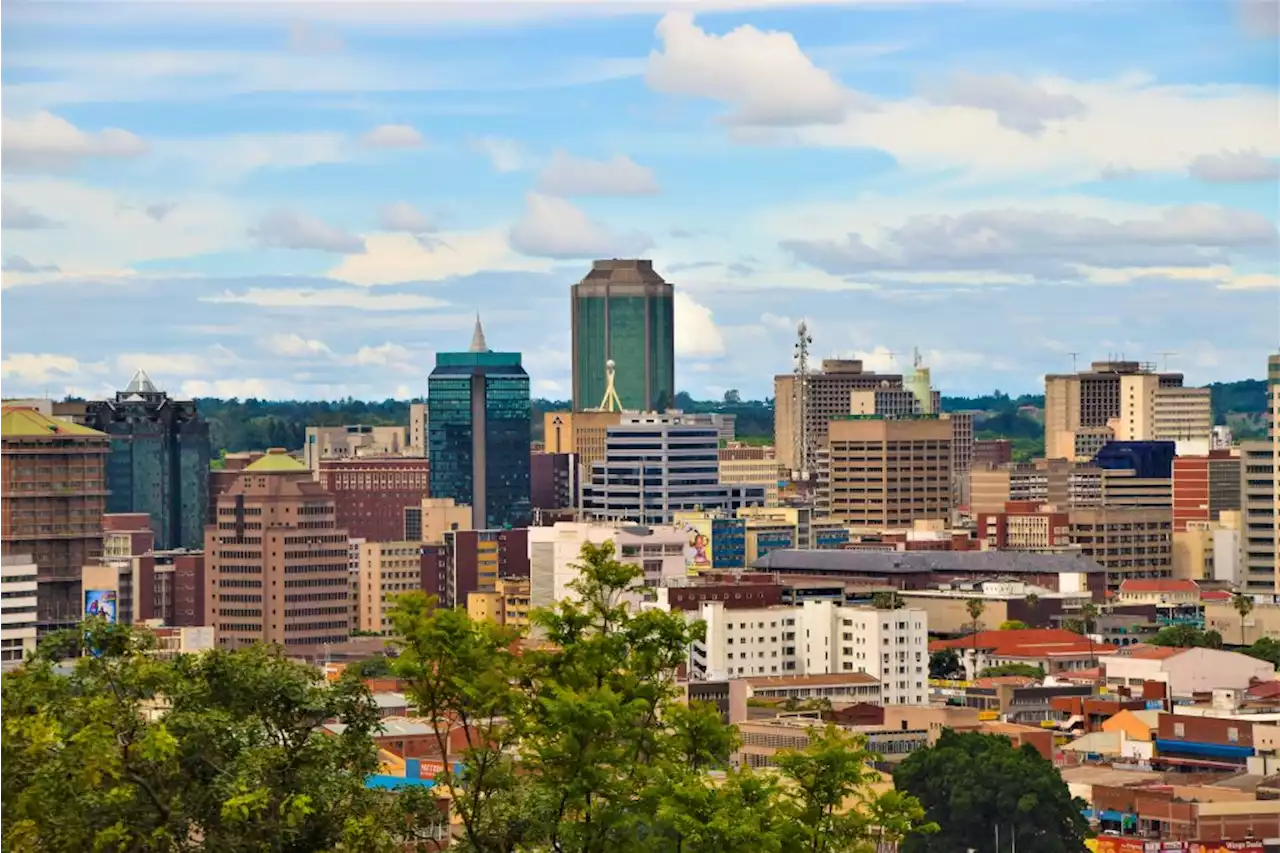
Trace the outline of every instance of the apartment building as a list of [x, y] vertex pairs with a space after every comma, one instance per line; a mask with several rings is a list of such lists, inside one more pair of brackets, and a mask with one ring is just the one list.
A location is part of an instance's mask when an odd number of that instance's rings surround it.
[[471, 529], [472, 520], [471, 507], [456, 504], [452, 498], [433, 498], [423, 497], [414, 505], [407, 506], [403, 509], [404, 523], [404, 539], [413, 541], [438, 543], [442, 542], [447, 531]]
[[419, 541], [362, 542], [359, 546], [359, 559], [356, 628], [362, 631], [379, 633], [390, 637], [395, 632], [388, 613], [396, 596], [421, 589], [422, 573]]
[[500, 579], [495, 582], [493, 591], [469, 593], [467, 599], [467, 611], [472, 620], [492, 622], [501, 625], [515, 627], [527, 627], [530, 623], [530, 581], [527, 577], [520, 579]]
[[671, 525], [638, 525], [599, 521], [595, 522], [558, 522], [551, 526], [530, 528], [528, 532], [528, 555], [531, 607], [547, 607], [574, 595], [569, 585], [580, 576], [581, 549], [585, 544], [600, 545], [610, 541], [614, 546], [616, 560], [642, 567], [645, 586], [658, 587], [668, 580], [688, 576], [688, 560], [685, 552], [690, 546], [691, 532]]
[[1280, 468], [1275, 439], [1240, 442], [1239, 446], [1241, 478], [1240, 485], [1242, 519], [1241, 542], [1241, 580], [1247, 592], [1271, 595], [1280, 594], [1280, 490]]
[[689, 672], [692, 679], [713, 681], [745, 677], [863, 673], [881, 682], [881, 700], [887, 704], [925, 704], [928, 700], [928, 624], [925, 610], [910, 608], [891, 610], [846, 606], [829, 601], [809, 601], [800, 605], [749, 609], [729, 609], [723, 601], [703, 602], [696, 615], [706, 623], [705, 638], [691, 647]]
[[0, 557], [0, 670], [7, 671], [17, 666], [27, 656], [35, 651], [37, 641], [38, 603], [38, 568], [29, 555], [12, 554]]
[[952, 428], [948, 417], [924, 416], [902, 418], [851, 415], [829, 421], [828, 452], [821, 479], [822, 501], [830, 517], [849, 527], [880, 529], [910, 527], [916, 520], [938, 520], [949, 522], [952, 503], [951, 463]]

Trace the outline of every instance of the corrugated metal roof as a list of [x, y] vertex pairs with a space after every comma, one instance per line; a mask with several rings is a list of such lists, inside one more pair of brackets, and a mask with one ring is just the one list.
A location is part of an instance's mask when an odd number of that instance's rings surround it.
[[247, 472], [265, 473], [301, 472], [309, 470], [305, 464], [299, 461], [280, 448], [272, 448], [259, 459], [246, 466], [243, 470]]

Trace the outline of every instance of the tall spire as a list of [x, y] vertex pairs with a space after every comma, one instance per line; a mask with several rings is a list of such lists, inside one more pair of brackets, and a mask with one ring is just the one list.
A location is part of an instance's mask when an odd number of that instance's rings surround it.
[[479, 314], [477, 311], [475, 325], [472, 339], [469, 351], [475, 353], [486, 352], [490, 351], [486, 342]]

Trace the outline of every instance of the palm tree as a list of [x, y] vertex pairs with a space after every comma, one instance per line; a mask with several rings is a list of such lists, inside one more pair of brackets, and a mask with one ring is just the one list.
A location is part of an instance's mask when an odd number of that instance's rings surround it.
[[972, 637], [973, 649], [973, 672], [976, 677], [978, 669], [977, 646], [977, 638], [979, 621], [985, 610], [985, 603], [982, 599], [976, 598], [966, 599], [966, 609], [972, 623], [973, 631]]
[[1086, 602], [1080, 609], [1081, 624], [1086, 638], [1089, 644], [1089, 654], [1090, 666], [1096, 666], [1097, 664], [1094, 654], [1093, 647], [1093, 642], [1091, 632], [1093, 624], [1099, 614], [1097, 606], [1091, 602]]
[[1242, 593], [1236, 592], [1231, 599], [1231, 604], [1240, 616], [1241, 622], [1241, 646], [1243, 647], [1247, 645], [1245, 641], [1245, 620], [1249, 613], [1253, 610], [1254, 604], [1253, 598]]
[[1040, 601], [1040, 597], [1035, 593], [1029, 593], [1024, 598], [1024, 603], [1032, 613], [1032, 624], [1038, 624], [1038, 608]]

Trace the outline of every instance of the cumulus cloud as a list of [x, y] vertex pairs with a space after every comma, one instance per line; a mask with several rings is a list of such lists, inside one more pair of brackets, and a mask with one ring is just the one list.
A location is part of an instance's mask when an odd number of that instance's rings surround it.
[[526, 209], [524, 215], [510, 230], [510, 243], [516, 250], [529, 255], [562, 259], [635, 256], [648, 250], [652, 245], [651, 237], [637, 232], [618, 234], [590, 218], [582, 211], [564, 199], [532, 192], [526, 195]]
[[210, 397], [225, 399], [280, 399], [284, 396], [280, 393], [283, 385], [272, 380], [256, 378], [245, 378], [241, 379], [189, 380], [181, 383], [180, 392], [183, 397], [192, 398]]
[[412, 205], [406, 202], [397, 202], [382, 207], [379, 212], [380, 227], [388, 231], [403, 232], [415, 235], [421, 235], [429, 233], [435, 230], [434, 223], [424, 214]]
[[200, 298], [202, 302], [244, 304], [267, 308], [337, 308], [370, 311], [407, 311], [439, 308], [448, 304], [441, 300], [416, 294], [402, 293], [375, 294], [359, 288], [249, 288], [242, 292], [224, 291], [220, 294]]
[[660, 190], [651, 169], [638, 164], [625, 155], [617, 155], [609, 159], [600, 161], [577, 157], [558, 149], [538, 176], [538, 191], [557, 196], [631, 196], [655, 194]]
[[411, 353], [406, 347], [389, 341], [377, 346], [362, 346], [351, 359], [353, 364], [364, 366], [376, 365], [382, 366], [407, 364], [411, 358]]
[[660, 92], [708, 99], [725, 104], [731, 109], [725, 119], [735, 124], [788, 127], [839, 123], [861, 99], [827, 72], [814, 65], [789, 32], [762, 31], [745, 24], [720, 37], [700, 29], [689, 12], [671, 12], [662, 18], [655, 31], [662, 44], [661, 51], [650, 52], [645, 79], [650, 88]]
[[328, 252], [351, 253], [363, 252], [366, 247], [362, 238], [326, 223], [316, 218], [284, 210], [278, 210], [267, 214], [256, 228], [250, 229], [249, 233], [261, 246], [294, 250], [312, 250]]
[[1202, 181], [1214, 183], [1240, 183], [1274, 181], [1280, 178], [1280, 162], [1263, 156], [1255, 149], [1246, 151], [1225, 151], [1219, 154], [1208, 154], [1197, 157], [1189, 166], [1191, 176]]
[[300, 358], [316, 356], [326, 356], [331, 354], [330, 348], [322, 341], [315, 339], [307, 339], [296, 333], [278, 333], [269, 336], [263, 341], [263, 345], [267, 352], [275, 355], [292, 358]]
[[865, 273], [976, 270], [1058, 277], [1075, 275], [1081, 266], [1101, 267], [1204, 266], [1227, 262], [1233, 252], [1248, 254], [1274, 250], [1278, 243], [1276, 225], [1260, 214], [1209, 205], [1185, 205], [1162, 209], [1156, 218], [1119, 221], [1058, 211], [1003, 210], [974, 211], [958, 215], [915, 215], [898, 227], [885, 230], [873, 243], [859, 233], [850, 233], [842, 240], [784, 240], [781, 246], [801, 261], [838, 276]]
[[954, 76], [947, 88], [937, 96], [940, 103], [992, 111], [1003, 126], [1025, 134], [1038, 135], [1046, 129], [1046, 122], [1078, 118], [1085, 114], [1086, 106], [1080, 99], [1070, 94], [1050, 92], [1041, 86], [1023, 81], [1011, 75], [980, 75], [961, 72]]
[[14, 353], [0, 361], [0, 376], [28, 383], [57, 382], [79, 377], [84, 369], [80, 361], [70, 356], [46, 353]]
[[64, 119], [47, 111], [40, 111], [27, 118], [4, 117], [0, 129], [0, 149], [6, 170], [23, 171], [63, 171], [73, 168], [86, 158], [98, 157], [127, 158], [139, 156], [147, 151], [144, 141], [130, 132], [116, 128], [108, 128], [95, 132], [83, 131]]
[[523, 170], [527, 164], [527, 156], [522, 145], [518, 141], [499, 137], [487, 136], [471, 140], [471, 148], [487, 156], [496, 172], [507, 173]]
[[425, 147], [425, 140], [420, 132], [412, 126], [401, 124], [385, 124], [374, 128], [361, 137], [361, 143], [368, 148], [409, 149]]
[[59, 272], [59, 266], [51, 264], [43, 265], [35, 264], [29, 261], [23, 256], [14, 254], [6, 256], [0, 269], [11, 272], [32, 273], [38, 273]]
[[540, 261], [518, 254], [513, 250], [506, 233], [499, 228], [473, 231], [433, 232], [426, 236], [401, 233], [373, 234], [366, 239], [366, 250], [361, 253], [346, 255], [328, 274], [329, 278], [361, 285], [380, 285], [411, 281], [436, 281], [488, 271], [539, 270], [546, 268], [548, 262]]
[[32, 208], [5, 197], [0, 202], [0, 224], [4, 229], [25, 230], [35, 230], [61, 227], [61, 223], [39, 213]]
[[673, 298], [675, 352], [682, 356], [713, 356], [722, 355], [725, 349], [723, 336], [716, 324], [710, 309], [696, 301], [683, 291], [677, 290]]

